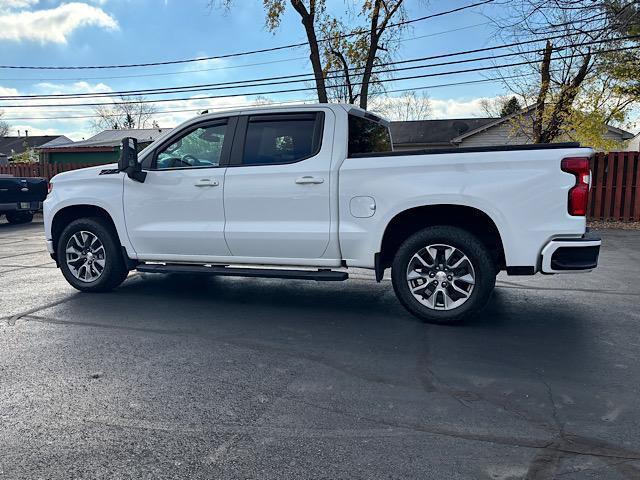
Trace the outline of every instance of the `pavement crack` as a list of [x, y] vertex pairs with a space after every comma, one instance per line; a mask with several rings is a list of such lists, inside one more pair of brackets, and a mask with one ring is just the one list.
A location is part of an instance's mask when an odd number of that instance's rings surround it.
[[0, 261], [1, 260], [23, 256], [31, 255], [39, 253], [45, 253], [48, 251], [46, 250], [40, 250], [36, 251], [24, 252], [22, 253], [5, 256], [0, 257]]
[[39, 311], [47, 309], [67, 302], [77, 297], [77, 294], [73, 294], [73, 295], [45, 304], [14, 315], [13, 316], [5, 317], [8, 326], [15, 326], [16, 322], [21, 319]]
[[553, 291], [570, 292], [594, 294], [616, 295], [621, 296], [631, 296], [636, 297], [640, 296], [640, 292], [623, 292], [612, 290], [603, 289], [571, 288], [550, 287], [530, 286], [512, 282], [498, 281], [496, 284], [496, 288], [525, 290], [544, 291]]

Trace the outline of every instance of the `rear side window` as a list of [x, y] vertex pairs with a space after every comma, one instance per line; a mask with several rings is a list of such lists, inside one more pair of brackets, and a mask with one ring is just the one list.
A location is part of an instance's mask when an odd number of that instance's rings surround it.
[[244, 165], [264, 165], [294, 163], [311, 157], [317, 154], [320, 150], [323, 127], [323, 113], [318, 111], [313, 113], [265, 115], [257, 115], [249, 118], [247, 126], [242, 163]]
[[389, 130], [386, 126], [363, 117], [356, 116], [350, 114], [348, 122], [349, 131], [348, 150], [348, 155], [373, 153], [382, 152], [388, 152], [392, 151], [391, 139]]

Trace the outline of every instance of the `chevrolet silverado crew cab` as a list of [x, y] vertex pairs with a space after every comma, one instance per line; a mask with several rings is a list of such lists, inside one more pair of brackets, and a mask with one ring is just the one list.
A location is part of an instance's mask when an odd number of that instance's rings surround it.
[[209, 274], [323, 280], [346, 280], [345, 266], [372, 269], [379, 282], [388, 268], [397, 298], [413, 314], [431, 323], [451, 323], [478, 311], [488, 301], [498, 272], [505, 270], [511, 276], [586, 271], [596, 268], [601, 241], [586, 234], [586, 211], [590, 182], [590, 149], [568, 144], [393, 152], [388, 122], [350, 105], [324, 104], [247, 109], [202, 115], [176, 127], [138, 154], [135, 139], [124, 139], [119, 165], [100, 166], [59, 174], [52, 181], [52, 189], [44, 205], [45, 231], [49, 250], [68, 282], [79, 290], [93, 292], [109, 291], [122, 283], [131, 269], [146, 272], [200, 272]]

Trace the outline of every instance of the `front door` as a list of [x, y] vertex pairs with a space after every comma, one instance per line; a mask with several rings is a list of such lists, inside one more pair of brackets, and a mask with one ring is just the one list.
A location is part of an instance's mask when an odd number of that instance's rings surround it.
[[124, 198], [124, 209], [128, 236], [139, 258], [145, 260], [202, 261], [208, 258], [231, 255], [224, 239], [224, 221], [223, 192], [225, 167], [220, 166], [229, 151], [236, 118], [211, 121], [194, 125], [180, 132], [157, 148], [150, 163], [145, 182], [140, 183], [125, 177]]
[[325, 125], [333, 125], [332, 111], [251, 115], [240, 118], [232, 158], [225, 174], [225, 187], [224, 196], [226, 220], [225, 237], [233, 256], [256, 258], [316, 259], [323, 255], [330, 241], [330, 170], [333, 138], [328, 127], [325, 133]]

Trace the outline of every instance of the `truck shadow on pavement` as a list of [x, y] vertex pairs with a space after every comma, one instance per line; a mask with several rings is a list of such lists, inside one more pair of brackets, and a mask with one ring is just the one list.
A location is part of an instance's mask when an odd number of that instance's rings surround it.
[[466, 358], [470, 361], [479, 359], [526, 369], [551, 367], [556, 373], [575, 372], [588, 367], [587, 359], [596, 346], [580, 302], [573, 307], [548, 295], [540, 297], [536, 291], [530, 295], [497, 288], [487, 307], [477, 316], [455, 326], [428, 325], [408, 314], [395, 298], [390, 282], [377, 283], [367, 280], [351, 281], [343, 283], [231, 278], [173, 275], [146, 275], [130, 280], [112, 295], [90, 298], [107, 299], [112, 308], [116, 308], [122, 298], [123, 308], [152, 304], [156, 326], [178, 329], [193, 326], [210, 331], [248, 332], [257, 329], [260, 335], [266, 335], [276, 342], [282, 329], [301, 333], [331, 335], [337, 327], [340, 335], [401, 341], [406, 345], [415, 345], [420, 338], [437, 343], [450, 354]]

